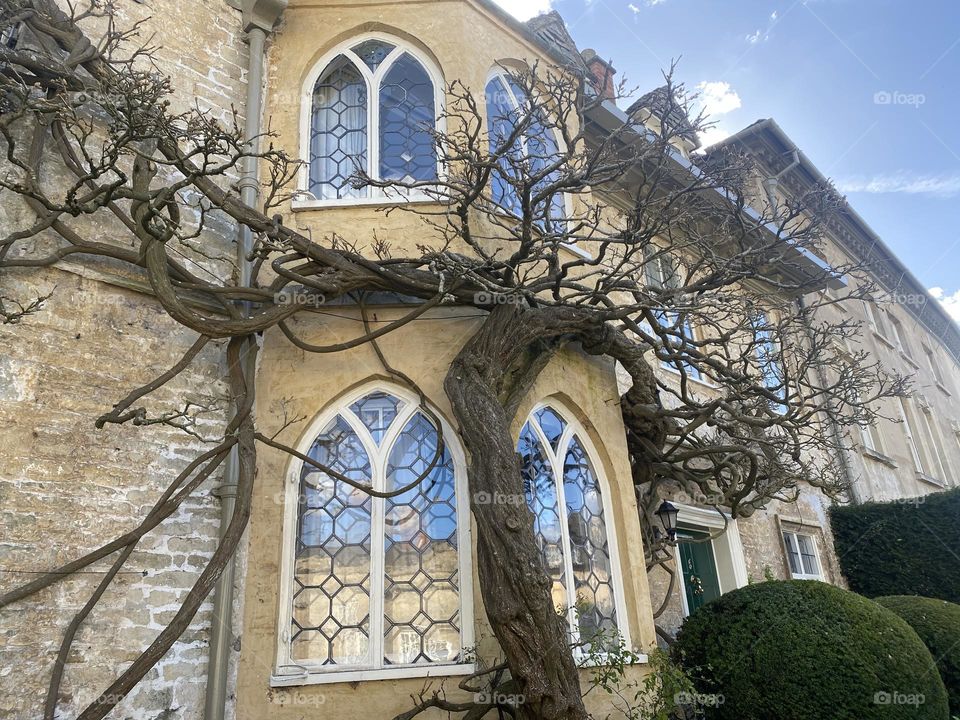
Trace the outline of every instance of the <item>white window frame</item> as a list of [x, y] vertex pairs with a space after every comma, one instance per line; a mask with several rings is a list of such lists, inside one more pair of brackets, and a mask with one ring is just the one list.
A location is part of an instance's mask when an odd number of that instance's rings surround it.
[[[496, 66], [489, 71], [484, 84], [484, 92], [494, 78], [499, 78], [507, 90], [506, 94], [514, 110], [519, 110], [520, 106], [509, 84], [509, 73], [501, 67]], [[571, 252], [586, 259], [593, 259], [593, 254], [588, 251], [570, 243], [562, 243], [562, 247]], [[573, 208], [573, 200], [569, 193], [561, 193], [564, 203], [564, 211], [569, 218], [572, 214]], [[550, 129], [560, 153], [566, 153], [566, 145], [563, 138], [555, 129]], [[489, 103], [484, 102], [484, 119], [488, 130], [490, 119], [488, 115]], [[526, 138], [521, 136], [521, 142], [526, 150]], [[545, 113], [550, 109], [545, 107]]]
[[[691, 529], [711, 534], [726, 527], [726, 531], [711, 541], [721, 595], [749, 584], [749, 579], [737, 520], [731, 517], [728, 513], [670, 501], [678, 510], [677, 523]], [[683, 617], [689, 616], [690, 612], [686, 596], [686, 589], [680, 562], [679, 547], [674, 545], [673, 550]], [[723, 566], [721, 570], [721, 558]]]
[[913, 410], [908, 403], [910, 402], [907, 398], [901, 397], [898, 403], [905, 436], [910, 454], [916, 471], [922, 475], [928, 476], [923, 451], [918, 442], [918, 437], [911, 421], [913, 414]]
[[932, 464], [936, 465], [940, 473], [934, 477], [946, 485], [949, 481], [950, 467], [941, 435], [930, 406], [920, 407], [920, 422], [925, 426], [926, 436], [929, 440], [928, 453]]
[[[575, 611], [576, 596], [564, 485], [563, 465], [568, 444], [575, 434], [587, 455], [597, 483], [600, 488], [611, 568], [611, 581], [614, 593], [614, 602], [618, 620], [617, 629], [626, 648], [632, 648], [630, 637], [630, 623], [623, 586], [623, 569], [617, 541], [616, 520], [613, 508], [610, 485], [599, 461], [597, 452], [586, 430], [567, 407], [554, 398], [537, 404], [530, 411], [524, 424], [528, 423], [541, 444], [541, 450], [549, 462], [554, 479], [558, 508], [564, 512], [560, 519], [562, 544], [564, 555], [565, 587], [568, 601], [567, 610], [568, 631], [573, 643], [579, 642], [579, 628]], [[567, 424], [558, 442], [559, 453], [555, 452], [534, 415], [542, 409], [550, 409]]]
[[945, 382], [935, 351], [931, 348], [923, 344], [922, 348], [927, 359], [928, 365], [934, 377], [935, 383], [941, 388], [945, 389]]
[[880, 314], [882, 311], [872, 298], [866, 298], [863, 301], [867, 318], [873, 332], [890, 345], [887, 335], [883, 316]]
[[911, 364], [916, 364], [909, 348], [909, 344], [905, 342], [902, 323], [894, 316], [890, 313], [889, 318], [892, 338], [897, 349]]
[[[421, 64], [433, 84], [436, 131], [444, 133], [447, 126], [443, 114], [445, 103], [445, 86], [441, 69], [417, 46], [401, 38], [383, 32], [369, 32], [354, 36], [334, 47], [320, 58], [306, 75], [301, 88], [299, 139], [299, 158], [303, 162], [298, 175], [297, 193], [291, 203], [292, 210], [333, 207], [395, 204], [399, 202], [437, 202], [428, 193], [421, 191], [405, 193], [387, 193], [384, 189], [369, 187], [367, 197], [316, 199], [310, 191], [310, 149], [311, 145], [313, 96], [316, 83], [331, 62], [341, 55], [347, 57], [364, 79], [367, 89], [367, 170], [371, 177], [379, 177], [380, 149], [380, 111], [379, 92], [380, 82], [393, 66], [393, 60], [407, 52]], [[368, 40], [375, 40], [392, 44], [394, 48], [379, 65], [376, 72], [372, 72], [363, 60], [350, 49]], [[443, 164], [437, 157], [437, 177], [443, 177]]]
[[[306, 665], [291, 658], [290, 648], [293, 607], [293, 584], [302, 461], [291, 456], [285, 474], [279, 598], [279, 613], [275, 663], [270, 685], [276, 687], [398, 678], [468, 675], [476, 670], [474, 662], [435, 663], [398, 667], [346, 667], [342, 669], [327, 665]], [[445, 444], [453, 464], [457, 505], [457, 528], [461, 639], [461, 649], [465, 654], [474, 644], [473, 574], [469, 498], [465, 456], [452, 428], [434, 407], [430, 408], [440, 420]], [[403, 401], [405, 405], [379, 444], [386, 451], [421, 405], [420, 398], [405, 388], [375, 380], [331, 401], [307, 426], [294, 447], [303, 454], [307, 454], [318, 436], [337, 415], [365, 396], [378, 391], [387, 393]], [[378, 545], [382, 548], [384, 533], [383, 516], [371, 515], [371, 561], [369, 650], [375, 665], [383, 664], [383, 552], [377, 553], [372, 550]], [[345, 414], [348, 423], [357, 431], [364, 427]], [[374, 482], [385, 473], [374, 470]]]
[[[781, 535], [784, 546], [784, 550], [787, 555], [787, 567], [793, 579], [813, 580], [824, 581], [823, 566], [815, 535], [788, 529], [781, 529]], [[812, 547], [814, 560], [816, 564], [817, 574], [803, 572], [803, 556], [801, 552], [799, 540], [801, 536], [807, 538]], [[790, 566], [789, 557], [791, 550], [795, 551], [799, 559], [801, 572], [794, 572]]]

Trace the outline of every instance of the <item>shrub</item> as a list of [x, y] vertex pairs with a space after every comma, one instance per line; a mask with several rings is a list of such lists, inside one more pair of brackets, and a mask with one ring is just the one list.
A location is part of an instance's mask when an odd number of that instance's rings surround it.
[[960, 605], [936, 599], [910, 596], [889, 596], [877, 598], [876, 602], [891, 610], [901, 617], [915, 630], [934, 658], [948, 693], [950, 710], [953, 715], [960, 716]]
[[960, 564], [947, 549], [960, 547], [960, 488], [917, 498], [886, 503], [870, 503], [854, 506], [834, 507], [831, 511], [835, 545], [842, 569], [851, 589], [868, 597], [895, 595], [919, 595], [960, 603]]
[[699, 609], [685, 621], [673, 649], [674, 656], [693, 679], [698, 694], [694, 697], [708, 719], [726, 720], [947, 720], [947, 695], [929, 651], [908, 624], [891, 611], [855, 593], [815, 581], [788, 581], [754, 584], [729, 593]]

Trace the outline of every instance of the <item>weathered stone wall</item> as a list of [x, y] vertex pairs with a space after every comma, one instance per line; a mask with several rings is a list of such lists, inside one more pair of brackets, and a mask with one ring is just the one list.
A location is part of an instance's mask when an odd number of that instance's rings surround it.
[[[0, 325], [0, 588], [7, 590], [62, 562], [73, 559], [134, 527], [172, 480], [207, 445], [183, 432], [160, 426], [143, 428], [109, 426], [96, 431], [93, 421], [134, 388], [176, 363], [196, 337], [175, 324], [148, 295], [123, 288], [138, 280], [128, 272], [121, 278], [112, 267], [80, 260], [67, 263], [65, 269], [5, 271], [0, 281], [1, 294], [22, 301], [54, 291], [42, 310], [16, 325]], [[217, 544], [219, 503], [212, 493], [219, 477], [209, 479], [175, 514], [145, 538], [79, 633], [67, 663], [58, 717], [71, 717], [100, 694], [156, 636], [174, 613]], [[182, 112], [194, 104], [225, 120], [237, 109], [242, 123], [247, 55], [238, 13], [223, 0], [160, 0], [148, 4], [119, 0], [117, 21], [122, 26], [148, 17], [140, 37], [159, 47], [155, 60], [177, 88], [171, 109]], [[63, 630], [102, 577], [112, 558], [0, 612], [0, 717], [23, 720], [41, 717], [46, 685]], [[178, 643], [110, 717], [137, 719], [173, 718], [189, 720], [202, 717], [210, 614], [208, 601]], [[226, 416], [223, 347], [210, 345], [188, 370], [146, 403], [151, 413], [174, 410], [188, 398], [213, 407], [198, 429], [211, 437], [221, 430]], [[32, 214], [10, 196], [0, 197], [0, 225], [5, 233], [29, 222]], [[230, 254], [235, 231], [228, 223], [216, 218], [203, 239], [207, 249]], [[128, 242], [112, 223], [80, 219], [74, 226], [94, 239]], [[186, 261], [199, 274], [224, 272], [224, 265], [203, 261], [204, 268]]]

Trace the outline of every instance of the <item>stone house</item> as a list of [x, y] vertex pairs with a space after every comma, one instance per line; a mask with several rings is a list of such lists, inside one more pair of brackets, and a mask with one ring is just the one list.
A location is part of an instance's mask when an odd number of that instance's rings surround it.
[[[496, 654], [476, 583], [463, 450], [457, 442], [442, 384], [445, 369], [478, 322], [480, 313], [436, 308], [381, 341], [384, 355], [420, 385], [443, 424], [446, 452], [429, 488], [395, 502], [364, 497], [275, 451], [262, 450], [247, 542], [212, 603], [205, 604], [175, 648], [113, 714], [119, 718], [300, 718], [326, 713], [349, 719], [402, 713], [426, 681], [471, 673], [477, 657]], [[602, 75], [606, 65], [594, 54], [579, 52], [556, 14], [520, 24], [486, 0], [389, 1], [167, 0], [150, 5], [118, 1], [120, 20], [151, 17], [160, 68], [171, 76], [179, 98], [227, 116], [254, 98], [276, 139], [305, 161], [299, 196], [282, 209], [286, 222], [315, 235], [364, 240], [374, 234], [413, 249], [421, 231], [415, 216], [379, 212], [391, 199], [349, 187], [346, 158], [363, 154], [372, 172], [415, 177], [435, 170], [416, 152], [422, 140], [405, 136], [402, 148], [388, 137], [392, 109], [435, 115], [451, 79], [507, 97], [500, 64], [577, 61]], [[45, 311], [18, 326], [0, 326], [0, 423], [5, 441], [0, 448], [0, 581], [5, 587], [122, 533], [202, 445], [167, 428], [148, 434], [124, 426], [93, 433], [90, 421], [129, 389], [177, 361], [193, 340], [160, 309], [143, 282], [105, 265], [80, 261], [3, 277], [16, 291], [54, 292]], [[595, 624], [615, 627], [639, 653], [656, 645], [654, 609], [665, 608], [657, 623], [671, 629], [703, 601], [768, 574], [842, 582], [830, 538], [826, 497], [812, 489], [740, 521], [726, 519], [703, 498], [672, 496], [680, 509], [677, 582], [669, 599], [663, 575], [644, 573], [644, 545], [618, 408], [615, 365], [569, 350], [551, 360], [518, 413], [514, 435], [540, 457], [545, 482], [563, 493], [565, 457], [576, 457], [584, 503], [580, 529], [555, 516], [559, 539], [546, 550], [558, 605], [572, 606], [576, 593], [590, 592]], [[326, 356], [301, 352], [276, 332], [264, 334], [257, 376], [258, 421], [267, 432], [282, 430], [288, 413], [310, 421], [281, 431], [285, 442], [350, 474], [393, 488], [423, 470], [437, 439], [413, 395], [389, 380], [369, 347]], [[837, 231], [836, 252], [862, 254], [866, 245], [883, 254], [882, 286], [930, 301], [864, 310], [876, 333], [863, 342], [893, 367], [919, 366], [918, 396], [903, 405], [907, 425], [884, 424], [847, 461], [857, 499], [907, 497], [954, 484], [960, 463], [953, 393], [958, 391], [957, 330], [853, 211]], [[220, 505], [230, 492], [220, 476], [135, 551], [126, 574], [83, 628], [68, 664], [61, 710], [70, 717], [149, 643], [176, 608], [218, 541]], [[37, 717], [66, 612], [81, 605], [103, 567], [96, 567], [0, 614], [0, 715], [20, 719]], [[786, 190], [817, 177], [807, 160], [781, 173], [787, 139], [772, 125], [749, 129], [731, 139], [755, 153]], [[165, 389], [161, 401], [193, 395], [213, 406], [225, 396], [223, 358], [211, 347], [194, 370]], [[350, 339], [362, 318], [358, 308], [345, 305], [297, 322], [296, 333], [305, 341]], [[569, 534], [588, 530], [599, 537], [589, 559], [574, 558]], [[371, 306], [375, 322], [386, 323], [405, 314], [403, 304], [387, 299]], [[0, 222], [15, 227], [27, 217], [24, 207], [1, 200]], [[655, 94], [628, 110], [655, 124]], [[225, 225], [211, 241], [230, 254], [237, 230]], [[225, 261], [193, 258], [198, 267], [224, 273]], [[609, 102], [598, 111], [616, 120], [625, 113]], [[210, 413], [210, 427], [222, 427], [226, 416]], [[696, 142], [677, 149], [688, 160]]]

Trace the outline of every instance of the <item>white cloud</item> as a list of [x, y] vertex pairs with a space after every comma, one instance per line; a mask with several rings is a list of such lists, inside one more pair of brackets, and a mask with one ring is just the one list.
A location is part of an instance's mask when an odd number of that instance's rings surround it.
[[701, 144], [701, 150], [705, 150], [714, 144], [719, 142], [729, 137], [732, 133], [720, 127], [715, 125], [706, 130], [697, 134]]
[[635, 14], [641, 13], [641, 9], [633, 3], [629, 3], [628, 5], [628, 9]]
[[894, 174], [870, 176], [857, 176], [839, 180], [836, 184], [839, 191], [846, 193], [860, 193], [883, 194], [899, 193], [912, 194], [924, 194], [942, 197], [951, 197], [960, 194], [960, 175], [921, 175], [905, 172], [894, 173]]
[[947, 312], [956, 322], [960, 322], [960, 288], [951, 295], [947, 295], [942, 287], [933, 287], [928, 291], [932, 297], [940, 302]]
[[741, 99], [737, 92], [732, 89], [729, 83], [722, 81], [702, 81], [696, 86], [699, 93], [698, 101], [707, 115], [712, 118], [728, 113], [741, 107]]
[[552, 7], [552, 0], [493, 0], [499, 5], [516, 17], [521, 20], [527, 20], [543, 12], [549, 11]]
[[776, 10], [771, 13], [770, 18], [771, 21], [776, 21], [778, 17], [778, 13]]
[[754, 33], [747, 35], [745, 39], [750, 44], [754, 44], [758, 43], [763, 36], [762, 30], [757, 29]]

